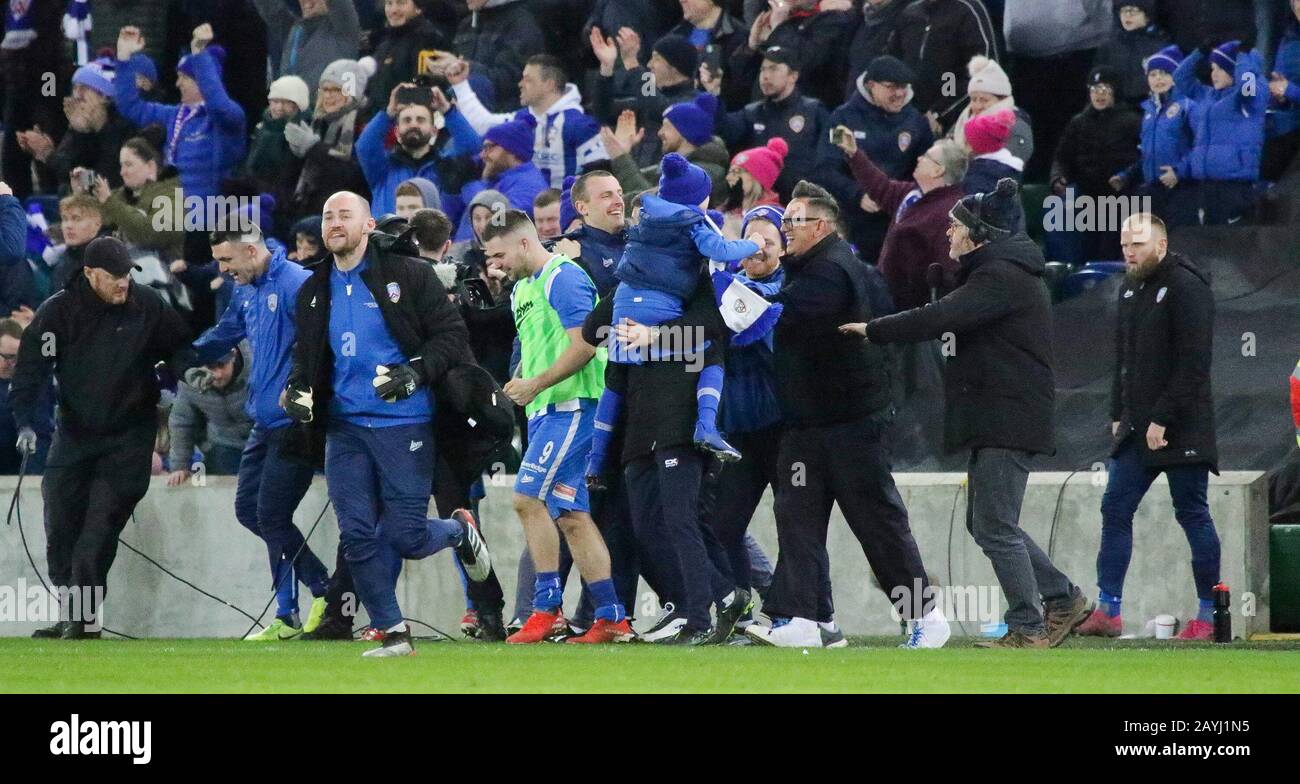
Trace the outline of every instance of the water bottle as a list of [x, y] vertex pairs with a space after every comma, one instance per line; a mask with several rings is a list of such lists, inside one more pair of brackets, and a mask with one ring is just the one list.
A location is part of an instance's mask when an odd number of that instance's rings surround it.
[[1214, 603], [1213, 617], [1214, 633], [1214, 643], [1230, 643], [1232, 639], [1230, 604], [1230, 595], [1228, 586], [1222, 582], [1213, 587]]

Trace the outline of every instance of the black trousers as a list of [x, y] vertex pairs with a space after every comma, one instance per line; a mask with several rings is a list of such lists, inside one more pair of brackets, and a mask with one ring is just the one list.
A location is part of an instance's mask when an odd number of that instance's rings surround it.
[[907, 512], [893, 480], [888, 452], [880, 440], [889, 417], [877, 414], [852, 422], [805, 427], [787, 426], [781, 440], [775, 510], [779, 551], [772, 589], [764, 612], [770, 616], [802, 617], [825, 623], [833, 618], [831, 591], [820, 588], [829, 582], [829, 560], [826, 544], [832, 505], [838, 503], [846, 521], [859, 543], [879, 584], [905, 619], [920, 618], [934, 605], [921, 557], [910, 529]]
[[775, 426], [752, 432], [732, 434], [729, 440], [744, 455], [739, 462], [722, 465], [719, 469], [706, 475], [702, 506], [702, 516], [716, 536], [728, 559], [731, 573], [738, 582], [753, 585], [751, 559], [744, 535], [766, 489], [771, 486], [775, 492], [778, 481], [778, 463], [781, 427]]
[[723, 599], [736, 587], [725, 553], [711, 529], [701, 523], [699, 500], [705, 460], [692, 446], [664, 448], [628, 462], [624, 468], [632, 521], [643, 562], [653, 562], [656, 581], [665, 587], [660, 601], [670, 601], [687, 615], [687, 627], [696, 632], [711, 629], [710, 605]]
[[97, 597], [106, 594], [107, 577], [116, 555], [119, 537], [135, 506], [149, 488], [156, 424], [151, 416], [149, 421], [122, 433], [110, 436], [72, 436], [60, 429], [55, 432], [42, 482], [48, 573], [53, 589], [81, 590], [83, 617], [70, 619], [91, 622], [95, 616]]

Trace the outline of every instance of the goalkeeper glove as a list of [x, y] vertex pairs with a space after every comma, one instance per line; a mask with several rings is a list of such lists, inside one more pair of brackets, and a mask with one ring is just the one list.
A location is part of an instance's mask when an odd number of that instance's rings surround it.
[[390, 403], [406, 399], [412, 396], [421, 384], [421, 377], [408, 363], [389, 366], [380, 365], [376, 366], [376, 375], [372, 382], [378, 396]]
[[303, 387], [291, 382], [286, 389], [286, 400], [284, 408], [287, 414], [296, 421], [302, 423], [310, 423], [313, 418], [313, 405], [312, 392], [309, 387]]

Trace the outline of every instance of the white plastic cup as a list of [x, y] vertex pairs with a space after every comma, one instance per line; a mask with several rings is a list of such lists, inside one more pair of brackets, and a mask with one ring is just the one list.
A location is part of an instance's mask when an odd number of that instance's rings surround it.
[[1160, 614], [1155, 619], [1155, 635], [1156, 639], [1166, 640], [1173, 638], [1175, 629], [1177, 622], [1174, 616], [1167, 614]]

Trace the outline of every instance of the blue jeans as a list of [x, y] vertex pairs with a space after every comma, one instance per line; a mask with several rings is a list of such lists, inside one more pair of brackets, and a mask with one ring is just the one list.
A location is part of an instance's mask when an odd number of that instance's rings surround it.
[[459, 522], [427, 518], [435, 462], [433, 428], [427, 423], [373, 429], [338, 420], [330, 425], [326, 442], [325, 471], [329, 495], [339, 521], [341, 545], [355, 582], [357, 593], [375, 628], [387, 629], [399, 623], [403, 617], [395, 594], [402, 559], [422, 559], [460, 541]]
[[1207, 492], [1209, 466], [1205, 464], [1171, 466], [1164, 468], [1149, 468], [1144, 465], [1134, 435], [1124, 444], [1110, 461], [1108, 483], [1101, 503], [1102, 537], [1097, 561], [1098, 585], [1103, 592], [1119, 597], [1123, 595], [1123, 584], [1132, 553], [1132, 522], [1139, 503], [1161, 471], [1167, 476], [1177, 522], [1183, 528], [1191, 549], [1193, 577], [1198, 597], [1203, 600], [1213, 600], [1213, 587], [1220, 577], [1220, 543], [1208, 509]]
[[297, 581], [301, 580], [316, 597], [324, 596], [328, 583], [328, 570], [305, 543], [303, 535], [294, 524], [293, 515], [310, 486], [314, 471], [310, 464], [284, 456], [280, 450], [289, 428], [266, 429], [257, 425], [250, 433], [239, 463], [235, 502], [236, 520], [266, 542], [278, 607], [276, 615], [288, 615], [298, 610]]

